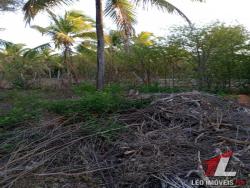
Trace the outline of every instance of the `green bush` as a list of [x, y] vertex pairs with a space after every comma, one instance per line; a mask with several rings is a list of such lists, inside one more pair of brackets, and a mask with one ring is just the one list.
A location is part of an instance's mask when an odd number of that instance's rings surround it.
[[6, 129], [7, 129], [14, 126], [14, 125], [19, 124], [27, 120], [33, 119], [37, 119], [40, 117], [42, 108], [41, 110], [40, 102], [37, 97], [36, 95], [32, 95], [32, 93], [29, 95], [24, 94], [20, 91], [16, 90], [14, 90], [3, 96], [4, 101], [7, 102], [11, 103], [11, 106], [13, 106], [10, 110], [10, 111], [1, 115], [0, 116], [0, 126], [5, 128]]
[[107, 85], [104, 90], [104, 92], [109, 93], [115, 95], [122, 95], [125, 90], [126, 89], [119, 84], [109, 84], [111, 85]]
[[97, 92], [93, 94], [88, 94], [83, 97], [79, 99], [62, 100], [58, 101], [51, 102], [47, 102], [47, 109], [50, 111], [60, 114], [71, 114], [78, 113], [91, 114], [100, 115], [106, 113], [112, 113], [116, 112], [120, 110], [125, 110], [131, 108], [139, 108], [147, 104], [148, 104], [149, 101], [143, 100], [135, 101], [137, 100], [130, 100], [126, 99], [123, 97], [118, 95], [114, 95], [110, 93], [104, 92]]
[[241, 87], [238, 92], [240, 93], [238, 94], [244, 94], [249, 95], [250, 93], [250, 87]]
[[[89, 94], [95, 94], [97, 92], [96, 89], [95, 85], [90, 83], [84, 83], [77, 85], [73, 86], [73, 90], [75, 94], [79, 96], [83, 96]], [[110, 84], [106, 86], [104, 90], [105, 93], [118, 94], [122, 94], [124, 90], [124, 88], [119, 84]]]
[[142, 85], [137, 88], [140, 91], [138, 92], [145, 93], [171, 93], [184, 92], [189, 90], [190, 89], [182, 88], [173, 87], [175, 88], [166, 87], [162, 87], [158, 85], [160, 84], [153, 84], [151, 85]]
[[102, 115], [115, 113], [122, 110], [126, 110], [132, 108], [140, 108], [148, 104], [151, 101], [145, 100], [130, 100], [124, 97], [123, 98], [121, 86], [116, 85], [112, 85], [108, 87], [102, 92], [92, 91], [90, 86], [88, 90], [84, 85], [83, 87], [89, 92], [85, 92], [84, 95], [77, 99], [67, 99], [57, 100], [43, 99], [44, 97], [40, 90], [30, 91], [26, 91], [18, 90], [12, 91], [5, 95], [4, 94], [0, 96], [1, 100], [6, 101], [11, 104], [12, 107], [9, 112], [0, 115], [0, 126], [6, 130], [26, 121], [33, 120], [39, 120], [43, 113], [47, 111], [55, 113], [62, 115], [71, 116], [76, 113], [80, 119], [82, 114], [86, 119], [101, 117]]
[[[15, 126], [13, 125], [21, 123], [27, 120], [33, 119], [37, 119], [38, 118], [40, 113], [39, 113], [37, 109], [29, 110], [26, 109], [22, 107], [14, 107], [10, 112], [4, 115], [0, 116], [0, 126], [4, 126], [8, 125]], [[11, 127], [6, 127], [9, 128]]]
[[96, 89], [94, 85], [90, 83], [82, 83], [84, 84], [80, 84], [73, 86], [73, 90], [76, 95], [81, 96], [85, 95], [86, 94], [92, 94], [96, 92]]

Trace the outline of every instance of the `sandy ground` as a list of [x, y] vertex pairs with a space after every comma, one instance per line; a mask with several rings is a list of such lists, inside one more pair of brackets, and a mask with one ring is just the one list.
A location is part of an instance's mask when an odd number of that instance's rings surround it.
[[242, 105], [249, 106], [250, 108], [250, 96], [246, 95], [239, 95], [238, 98], [238, 102]]

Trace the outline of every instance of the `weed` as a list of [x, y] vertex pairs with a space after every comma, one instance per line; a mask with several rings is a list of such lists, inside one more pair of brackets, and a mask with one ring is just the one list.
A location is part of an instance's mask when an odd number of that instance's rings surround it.
[[0, 126], [5, 128], [9, 128], [17, 124], [19, 124], [27, 120], [34, 119], [38, 119], [41, 113], [40, 103], [39, 100], [36, 95], [26, 95], [21, 92], [17, 90], [13, 90], [15, 91], [11, 91], [4, 96], [3, 97], [4, 102], [7, 102], [11, 104], [11, 109], [7, 112], [1, 115], [0, 116]]
[[158, 85], [160, 84], [154, 84], [150, 85], [142, 85], [137, 87], [137, 90], [138, 88], [139, 92], [144, 93], [175, 93], [187, 91], [190, 89], [183, 88], [173, 87], [175, 88], [166, 87], [162, 87]]
[[90, 83], [83, 83], [81, 84], [72, 86], [74, 87], [72, 88], [74, 93], [79, 96], [82, 96], [86, 94], [92, 94], [96, 92], [96, 89], [94, 85]]
[[95, 134], [96, 135], [99, 137], [101, 137], [107, 141], [111, 141], [115, 139], [120, 133], [126, 130], [125, 126], [113, 120], [115, 119], [108, 117], [104, 117], [102, 118], [92, 118], [83, 124], [81, 128], [84, 133], [84, 134], [91, 135]]
[[52, 102], [50, 100], [47, 104], [47, 108], [48, 110], [59, 114], [63, 114], [70, 115], [76, 113], [83, 114], [87, 114], [98, 115], [114, 113], [121, 110], [125, 110], [131, 108], [139, 108], [143, 106], [149, 102], [150, 101], [142, 100], [137, 101], [135, 100], [129, 100], [124, 98], [124, 97], [105, 92], [96, 92], [93, 94], [88, 94], [83, 97], [79, 99], [72, 99], [56, 101]]
[[0, 151], [4, 153], [9, 153], [14, 149], [15, 145], [13, 144], [4, 144], [0, 146]]
[[[122, 93], [123, 91], [119, 85], [110, 85], [103, 92], [99, 92], [92, 90], [93, 88], [89, 86], [79, 86], [84, 88], [84, 95], [77, 99], [67, 99], [59, 100], [43, 99], [44, 95], [41, 90], [30, 91], [26, 91], [18, 90], [12, 91], [5, 95], [1, 95], [1, 100], [7, 102], [11, 104], [11, 109], [7, 112], [0, 115], [0, 127], [7, 129], [14, 127], [17, 125], [29, 120], [39, 120], [43, 112], [47, 111], [67, 116], [71, 116], [76, 113], [79, 117], [83, 115], [85, 120], [93, 117], [98, 118], [123, 110], [126, 110], [132, 108], [140, 108], [148, 104], [151, 101], [145, 100], [130, 100], [123, 97]], [[78, 91], [81, 95], [79, 88], [74, 91]]]

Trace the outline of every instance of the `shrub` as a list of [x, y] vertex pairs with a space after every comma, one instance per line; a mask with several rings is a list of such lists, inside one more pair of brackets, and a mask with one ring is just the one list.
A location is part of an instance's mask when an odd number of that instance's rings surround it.
[[111, 85], [107, 85], [104, 90], [104, 92], [109, 93], [115, 95], [122, 95], [125, 90], [126, 89], [119, 84], [109, 84]]
[[158, 85], [160, 84], [154, 84], [150, 85], [142, 85], [137, 88], [141, 93], [174, 93], [187, 91], [190, 89], [183, 88], [173, 87], [175, 88], [166, 87], [162, 87]]
[[139, 108], [149, 103], [149, 101], [143, 100], [128, 100], [121, 96], [106, 92], [96, 92], [93, 94], [87, 94], [83, 97], [79, 99], [62, 100], [58, 101], [51, 102], [47, 102], [47, 109], [50, 111], [60, 114], [72, 114], [76, 113], [89, 114], [99, 115], [107, 113], [112, 113], [116, 112], [120, 110], [125, 110], [131, 108]]
[[84, 84], [80, 84], [73, 86], [73, 90], [76, 95], [81, 96], [85, 95], [86, 94], [92, 94], [96, 92], [96, 89], [94, 85], [90, 83], [82, 83]]
[[10, 128], [27, 120], [33, 119], [37, 119], [40, 117], [41, 113], [40, 101], [38, 99], [36, 95], [31, 95], [33, 94], [27, 95], [23, 95], [22, 91], [14, 90], [3, 96], [2, 96], [5, 101], [11, 103], [12, 108], [8, 112], [1, 115], [0, 116], [0, 126], [5, 128], [6, 129]]

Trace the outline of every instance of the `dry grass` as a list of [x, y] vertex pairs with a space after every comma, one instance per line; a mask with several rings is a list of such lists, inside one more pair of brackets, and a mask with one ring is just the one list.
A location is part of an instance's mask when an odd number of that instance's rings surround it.
[[[15, 149], [9, 154], [5, 154], [1, 157], [0, 178], [0, 187], [61, 187], [65, 185], [69, 187], [165, 187], [180, 187], [190, 188], [188, 181], [195, 177], [202, 179], [206, 178], [202, 166], [202, 160], [208, 159], [221, 152], [228, 150], [234, 151], [234, 158], [229, 166], [237, 171], [239, 176], [246, 177], [250, 170], [250, 110], [234, 103], [211, 95], [192, 92], [169, 95], [156, 100], [150, 105], [144, 109], [128, 111], [112, 117], [113, 122], [122, 123], [123, 126], [93, 131], [93, 125], [90, 121], [74, 123], [74, 117], [67, 119], [60, 117], [29, 129], [17, 130], [13, 136], [1, 142], [1, 144], [16, 144]], [[106, 137], [111, 133], [116, 133], [116, 137]], [[108, 123], [104, 121], [100, 123], [104, 128]], [[119, 131], [125, 128], [126, 131]]]

